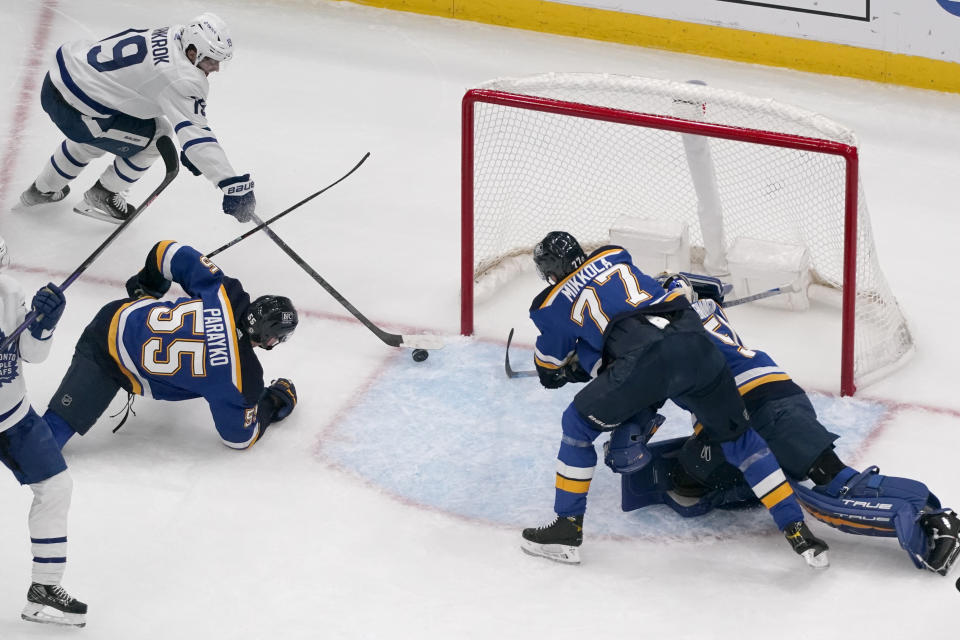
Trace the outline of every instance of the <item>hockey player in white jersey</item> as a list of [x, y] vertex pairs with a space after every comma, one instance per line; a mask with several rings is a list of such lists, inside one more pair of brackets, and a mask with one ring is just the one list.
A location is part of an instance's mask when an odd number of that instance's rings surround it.
[[[60, 585], [66, 566], [67, 518], [72, 492], [72, 481], [63, 457], [47, 423], [33, 409], [27, 397], [21, 361], [40, 362], [46, 358], [50, 349], [52, 333], [65, 308], [65, 299], [59, 288], [52, 283], [36, 292], [32, 307], [40, 313], [16, 341], [0, 354], [0, 458], [21, 484], [28, 485], [35, 494], [28, 520], [33, 557], [32, 581], [21, 617], [27, 621], [84, 626], [88, 606], [70, 596]], [[9, 261], [4, 241], [0, 237], [0, 336], [7, 335], [23, 322], [28, 312], [23, 292], [16, 280], [1, 272]]]
[[225, 21], [207, 12], [187, 24], [125, 30], [96, 42], [81, 40], [68, 43], [58, 48], [41, 90], [41, 105], [65, 136], [31, 186], [20, 197], [26, 207], [62, 201], [70, 192], [69, 184], [93, 160], [109, 152], [116, 156], [75, 208], [77, 212], [114, 223], [123, 222], [135, 209], [126, 202], [125, 193], [160, 156], [155, 143], [160, 136], [176, 134], [181, 146], [181, 162], [196, 175], [203, 175], [223, 191], [222, 211], [245, 223], [255, 211], [254, 183], [249, 174], [240, 174], [234, 169], [206, 120], [206, 102], [209, 89], [208, 76], [233, 57], [233, 42]]

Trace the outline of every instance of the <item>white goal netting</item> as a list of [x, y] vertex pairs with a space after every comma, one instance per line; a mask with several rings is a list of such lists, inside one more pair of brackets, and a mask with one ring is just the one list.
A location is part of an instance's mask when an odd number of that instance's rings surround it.
[[[463, 282], [472, 302], [472, 288], [493, 277], [512, 256], [529, 256], [534, 244], [552, 229], [570, 230], [586, 247], [607, 243], [612, 223], [622, 216], [687, 223], [693, 264], [723, 264], [723, 254], [740, 237], [805, 247], [809, 253], [811, 278], [815, 283], [841, 291], [845, 282], [845, 231], [853, 229], [847, 275], [856, 270], [855, 308], [845, 310], [845, 322], [856, 328], [842, 348], [850, 350], [847, 378], [861, 380], [900, 361], [912, 348], [909, 330], [880, 268], [872, 237], [869, 215], [856, 172], [856, 138], [851, 130], [818, 114], [769, 100], [695, 84], [607, 74], [550, 73], [531, 77], [493, 80], [467, 93], [464, 102], [464, 242], [472, 245], [472, 282]], [[719, 229], [700, 223], [712, 217], [719, 221]]]

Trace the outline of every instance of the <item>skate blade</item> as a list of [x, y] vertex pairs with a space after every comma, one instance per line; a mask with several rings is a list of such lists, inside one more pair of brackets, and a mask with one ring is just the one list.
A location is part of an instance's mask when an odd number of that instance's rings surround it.
[[[28, 602], [21, 614], [21, 618], [26, 621], [44, 624], [51, 624], [63, 626], [69, 626], [82, 628], [86, 625], [85, 614], [80, 614], [61, 612], [49, 607], [42, 605]], [[54, 610], [57, 614], [49, 613]]]
[[73, 211], [79, 214], [106, 222], [113, 224], [118, 225], [123, 221], [113, 217], [109, 214], [104, 212], [89, 205], [84, 202], [82, 202], [74, 206]]
[[522, 540], [521, 549], [529, 555], [546, 558], [550, 560], [565, 564], [580, 564], [579, 548], [574, 546], [558, 544], [541, 544], [526, 540]]
[[819, 555], [814, 555], [814, 549], [810, 549], [800, 554], [806, 562], [809, 567], [816, 569], [821, 569], [829, 567], [829, 560], [828, 551], [822, 551]]
[[58, 205], [63, 203], [65, 197], [58, 200], [32, 203], [32, 204], [24, 200], [22, 195], [10, 208], [10, 210], [16, 212], [45, 210], [53, 205]]

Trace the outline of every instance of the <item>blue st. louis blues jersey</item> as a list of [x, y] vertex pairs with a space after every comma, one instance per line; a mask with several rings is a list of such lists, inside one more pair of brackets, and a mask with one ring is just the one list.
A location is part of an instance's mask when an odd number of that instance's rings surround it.
[[148, 259], [148, 270], [156, 269], [164, 278], [180, 284], [189, 296], [170, 301], [146, 297], [126, 303], [114, 314], [109, 328], [108, 347], [111, 356], [129, 381], [134, 393], [162, 400], [181, 400], [202, 397], [208, 402], [218, 431], [226, 445], [236, 448], [249, 447], [256, 441], [262, 429], [258, 421], [257, 406], [263, 388], [262, 369], [249, 341], [239, 337], [235, 315], [249, 306], [249, 297], [238, 281], [223, 274], [218, 267], [193, 248], [171, 241], [157, 243]]
[[697, 302], [692, 305], [697, 312], [708, 334], [724, 356], [734, 376], [739, 391], [748, 410], [752, 410], [767, 400], [804, 392], [775, 361], [765, 352], [746, 348], [737, 334], [733, 329], [723, 309], [712, 300], [706, 299]]
[[604, 336], [608, 326], [617, 319], [630, 314], [667, 312], [688, 306], [680, 292], [666, 292], [656, 281], [633, 265], [629, 254], [624, 248], [610, 245], [592, 252], [578, 269], [556, 284], [547, 288], [536, 297], [531, 305], [530, 316], [541, 333], [536, 342], [535, 363], [540, 368], [555, 369], [565, 366], [576, 355], [582, 368], [595, 377], [602, 361]]

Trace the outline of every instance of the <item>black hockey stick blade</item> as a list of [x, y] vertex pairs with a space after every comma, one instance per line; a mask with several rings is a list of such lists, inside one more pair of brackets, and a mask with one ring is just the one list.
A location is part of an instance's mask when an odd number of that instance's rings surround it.
[[388, 346], [418, 349], [439, 349], [445, 345], [441, 337], [429, 335], [403, 335], [386, 332], [368, 319], [319, 274], [269, 227], [259, 221], [257, 217], [253, 216], [254, 221], [258, 222], [273, 242], [358, 320]]
[[272, 223], [320, 195], [338, 184], [344, 180], [357, 170], [370, 156], [370, 152], [367, 152], [355, 166], [337, 180], [316, 192], [310, 195], [283, 211], [264, 222], [260, 222], [258, 225], [213, 251], [206, 254], [208, 259], [233, 246], [253, 234], [265, 228]]
[[538, 376], [537, 372], [534, 370], [513, 370], [510, 364], [509, 353], [510, 346], [514, 332], [514, 328], [511, 328], [508, 337], [505, 354], [505, 371], [508, 378], [529, 377]]
[[[165, 176], [159, 185], [134, 211], [128, 218], [121, 223], [59, 286], [61, 290], [66, 290], [102, 253], [166, 188], [177, 177], [179, 170], [179, 162], [176, 149], [170, 138], [162, 135], [157, 141], [157, 147], [164, 162], [165, 168]], [[36, 318], [38, 314], [35, 310], [31, 310], [26, 316], [23, 322], [0, 343], [0, 352], [4, 351]]]
[[800, 290], [793, 282], [791, 284], [773, 288], [768, 290], [725, 302], [721, 305], [724, 307], [730, 307], [787, 293], [792, 293]]

